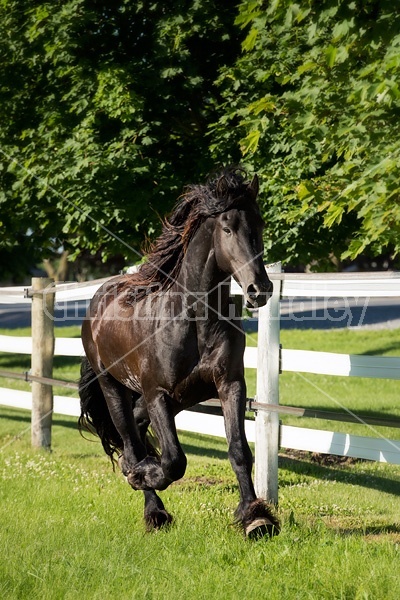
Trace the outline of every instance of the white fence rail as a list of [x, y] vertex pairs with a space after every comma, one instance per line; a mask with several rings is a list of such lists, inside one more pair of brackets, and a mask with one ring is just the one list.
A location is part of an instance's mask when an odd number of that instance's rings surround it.
[[[263, 354], [272, 348], [274, 369], [284, 371], [358, 377], [400, 379], [400, 357], [382, 357], [283, 349], [277, 361], [279, 342], [279, 313], [271, 314], [272, 302], [259, 311], [259, 320], [274, 321], [275, 325], [269, 328], [269, 340], [263, 339], [259, 334], [259, 348], [247, 347], [245, 353], [245, 367], [256, 368], [260, 349]], [[275, 295], [287, 297], [316, 297], [321, 298], [400, 297], [400, 274], [348, 275], [282, 275], [279, 270], [275, 273], [271, 272], [270, 276], [274, 283]], [[369, 459], [400, 464], [400, 441], [358, 436], [341, 433], [294, 427], [280, 426], [280, 443], [283, 447]], [[246, 431], [249, 441], [256, 441], [256, 481], [268, 481], [264, 496], [276, 501], [277, 488], [273, 482], [277, 481], [276, 464], [272, 467], [263, 463], [265, 454], [272, 453], [277, 456], [276, 444], [260, 452], [260, 442], [257, 437], [257, 417], [263, 428], [272, 413], [260, 409], [255, 422], [246, 421]], [[222, 417], [185, 411], [176, 417], [177, 429], [225, 437]], [[63, 284], [55, 286], [57, 302], [89, 300], [104, 281], [100, 280], [84, 284]], [[0, 352], [9, 352], [19, 354], [32, 354], [32, 338], [0, 335]], [[0, 405], [31, 409], [31, 393], [0, 388]], [[82, 340], [74, 338], [56, 338], [54, 354], [58, 356], [83, 356]], [[14, 288], [0, 288], [0, 304], [31, 303], [31, 288]], [[54, 396], [54, 412], [74, 416], [79, 415], [79, 401], [75, 397]], [[278, 376], [275, 372], [273, 387], [267, 390], [268, 399], [275, 394], [275, 402], [279, 400]], [[241, 289], [233, 281], [232, 294], [241, 294]], [[258, 381], [265, 370], [258, 368]], [[269, 444], [269, 440], [264, 436], [263, 444]], [[257, 467], [257, 456], [262, 462]]]
[[[32, 338], [24, 336], [16, 336], [0, 335], [0, 351], [3, 352], [30, 355], [32, 354]], [[54, 356], [64, 356], [79, 357], [84, 355], [84, 352], [82, 342], [80, 338], [56, 338], [55, 341]]]
[[[319, 273], [299, 274], [271, 273], [270, 278], [274, 281], [281, 281], [281, 297], [288, 297], [337, 298], [365, 298], [400, 297], [400, 272], [380, 272], [378, 273]], [[241, 287], [233, 280], [231, 289], [233, 294], [241, 295]]]
[[[400, 464], [400, 442], [391, 440], [353, 435], [348, 434], [283, 425], [280, 429], [280, 443], [282, 447], [308, 451], [354, 457], [396, 464]], [[224, 419], [220, 416], [184, 411], [176, 416], [176, 425], [178, 430], [225, 438]], [[6, 398], [6, 402], [0, 400], [0, 404], [14, 408], [32, 410], [32, 397], [31, 392], [16, 390], [5, 388], [0, 388], [0, 398]], [[54, 395], [54, 414], [58, 414], [76, 417], [80, 416], [80, 407], [78, 398]], [[255, 421], [245, 420], [246, 435], [249, 442], [255, 442]]]

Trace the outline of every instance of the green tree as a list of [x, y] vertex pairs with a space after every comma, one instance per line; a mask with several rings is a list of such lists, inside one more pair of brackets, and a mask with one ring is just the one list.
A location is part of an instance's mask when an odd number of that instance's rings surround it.
[[399, 164], [400, 156], [399, 106], [400, 20], [392, 0], [243, 0], [237, 8], [228, 0], [178, 0], [174, 3], [125, 0], [93, 0], [45, 1], [0, 0], [0, 231], [0, 274], [25, 272], [30, 264], [50, 257], [61, 248], [72, 258], [89, 254], [134, 262], [143, 239], [156, 233], [160, 216], [170, 209], [185, 184], [198, 181], [220, 164], [241, 163], [260, 174], [268, 259], [338, 268], [341, 260], [365, 253], [400, 252]]
[[316, 268], [326, 268], [331, 261], [336, 266], [341, 259], [354, 258], [362, 252], [399, 254], [400, 246], [400, 214], [399, 197], [400, 133], [399, 122], [400, 16], [394, 3], [388, 0], [303, 0], [296, 3], [289, 0], [247, 0], [241, 3], [236, 23], [247, 33], [242, 45], [243, 54], [232, 67], [222, 68], [218, 83], [226, 103], [214, 128], [212, 149], [216, 158], [223, 157], [227, 146], [240, 149], [246, 163], [261, 174], [269, 258], [314, 264]]
[[158, 227], [159, 217], [169, 210], [185, 184], [196, 181], [213, 168], [213, 160], [208, 147], [207, 126], [217, 118], [216, 108], [220, 100], [218, 90], [214, 84], [220, 68], [233, 63], [240, 51], [231, 3], [227, 0], [215, 4], [212, 0], [178, 0], [173, 3], [124, 0], [93, 0], [45, 1], [1, 0], [0, 27], [0, 89], [2, 109], [0, 115], [0, 219], [1, 223], [0, 260], [4, 272], [25, 271], [28, 264], [50, 256], [61, 246], [74, 258], [84, 250], [101, 251], [104, 258], [118, 254], [130, 262], [138, 260], [136, 252], [146, 236], [151, 236]]

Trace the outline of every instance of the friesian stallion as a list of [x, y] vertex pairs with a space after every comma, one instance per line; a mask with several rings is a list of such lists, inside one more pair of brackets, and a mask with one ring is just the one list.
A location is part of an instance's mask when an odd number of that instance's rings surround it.
[[[223, 412], [228, 446], [228, 455], [239, 484], [240, 501], [235, 513], [236, 519], [250, 538], [278, 533], [278, 522], [264, 500], [256, 497], [252, 479], [252, 454], [246, 439], [244, 425], [246, 398], [243, 357], [245, 345], [245, 336], [229, 290], [231, 276], [240, 284], [248, 307], [263, 307], [273, 288], [263, 264], [263, 223], [257, 203], [258, 177], [249, 182], [241, 168], [229, 168], [203, 185], [188, 186], [170, 216], [164, 222], [162, 231], [137, 273], [118, 276], [109, 280], [94, 295], [82, 327], [82, 339], [86, 355], [82, 363], [80, 384], [81, 412], [79, 425], [99, 435], [105, 451], [114, 463], [116, 454], [121, 469], [131, 487], [144, 492], [144, 517], [148, 529], [161, 528], [173, 521], [155, 490], [163, 490], [184, 475], [187, 462], [178, 438], [174, 418], [181, 411], [207, 399], [219, 398]], [[161, 448], [156, 450], [148, 430], [150, 425]]]

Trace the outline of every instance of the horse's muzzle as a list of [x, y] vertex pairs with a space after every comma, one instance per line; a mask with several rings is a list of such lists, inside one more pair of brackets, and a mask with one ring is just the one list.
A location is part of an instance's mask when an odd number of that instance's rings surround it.
[[245, 298], [245, 303], [247, 308], [259, 308], [265, 305], [272, 294], [273, 288], [272, 282], [269, 279], [266, 284], [259, 284], [253, 283], [247, 286], [244, 294]]

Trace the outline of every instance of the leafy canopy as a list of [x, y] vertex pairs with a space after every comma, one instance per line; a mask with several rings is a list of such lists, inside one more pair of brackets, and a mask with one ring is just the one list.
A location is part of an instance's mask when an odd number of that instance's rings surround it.
[[185, 184], [201, 179], [213, 166], [206, 136], [208, 124], [216, 119], [217, 91], [214, 85], [221, 65], [228, 66], [240, 51], [229, 0], [218, 2], [218, 10], [211, 0], [193, 1], [178, 0], [173, 3], [120, 0], [74, 0], [53, 2], [13, 0], [2, 0], [0, 18], [0, 83], [2, 110], [0, 114], [1, 186], [1, 227], [6, 234], [0, 243], [0, 261], [11, 269], [26, 268], [28, 260], [21, 263], [22, 256], [33, 262], [62, 246], [75, 258], [84, 250], [94, 252], [101, 249], [104, 258], [122, 253], [130, 264], [138, 260], [137, 252], [145, 237], [153, 235], [163, 214], [170, 209]]
[[244, 0], [236, 7], [228, 0], [178, 0], [173, 3], [124, 0], [94, 0], [44, 1], [0, 0], [0, 89], [2, 109], [0, 116], [0, 261], [2, 273], [23, 271], [62, 246], [72, 257], [100, 251], [105, 258], [119, 254], [130, 263], [136, 260], [141, 241], [157, 231], [160, 216], [169, 211], [185, 183], [199, 182], [218, 165], [239, 162], [261, 175], [261, 193], [266, 229], [267, 259], [315, 265], [320, 269], [363, 253], [400, 252], [399, 164], [400, 154], [399, 104], [400, 18], [392, 0], [302, 0]]
[[381, 253], [387, 251], [397, 254], [400, 248], [400, 216], [399, 195], [400, 133], [399, 122], [400, 16], [394, 3], [386, 0], [377, 1], [307, 0], [297, 3], [288, 0], [272, 1], [252, 0], [241, 3], [236, 22], [247, 34], [242, 44], [243, 53], [234, 66], [222, 69], [218, 83], [225, 99], [224, 109], [214, 129], [215, 155], [223, 156], [226, 142], [239, 146], [244, 159], [262, 175], [265, 202], [264, 209], [269, 228], [268, 244], [271, 257], [310, 263], [314, 260], [354, 258], [362, 252]]

